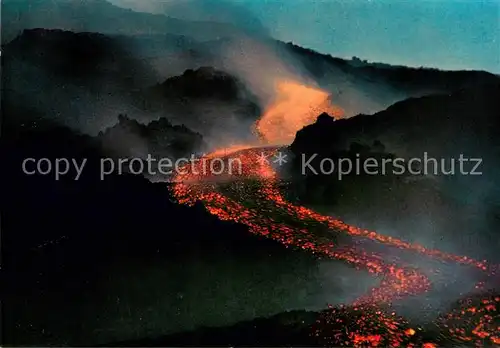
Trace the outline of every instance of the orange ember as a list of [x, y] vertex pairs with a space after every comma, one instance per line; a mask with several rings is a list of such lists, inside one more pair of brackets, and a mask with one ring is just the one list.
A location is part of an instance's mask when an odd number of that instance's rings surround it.
[[411, 336], [412, 336], [416, 333], [414, 329], [410, 328], [406, 330], [405, 333], [406, 335]]
[[333, 105], [327, 92], [292, 81], [285, 80], [281, 80], [276, 83], [276, 98], [256, 123], [256, 131], [265, 144], [282, 145], [291, 144], [298, 130], [314, 122], [319, 114], [325, 112], [335, 117], [342, 117], [343, 113], [342, 109]]
[[437, 348], [437, 345], [433, 343], [424, 343], [422, 347], [423, 348]]

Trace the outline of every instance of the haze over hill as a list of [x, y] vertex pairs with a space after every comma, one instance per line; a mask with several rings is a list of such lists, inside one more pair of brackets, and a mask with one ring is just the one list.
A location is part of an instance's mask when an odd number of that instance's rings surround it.
[[[468, 322], [455, 331], [444, 325], [436, 332], [435, 317], [466, 291], [483, 292], [482, 286], [498, 289], [498, 277], [489, 278], [490, 265], [481, 259], [498, 260], [499, 192], [499, 76], [483, 71], [447, 71], [372, 63], [359, 59], [340, 59], [269, 37], [269, 31], [256, 21], [220, 20], [239, 9], [228, 8], [212, 21], [136, 12], [122, 8], [103, 0], [3, 0], [2, 53], [2, 132], [0, 149], [6, 170], [1, 172], [2, 198], [1, 202], [6, 286], [5, 343], [19, 345], [93, 345], [98, 344], [165, 345], [203, 344], [313, 345], [340, 332], [339, 343], [365, 341], [364, 329], [377, 331], [368, 337], [378, 343], [384, 337], [408, 340], [446, 342], [465, 332], [481, 344], [497, 338], [480, 333]], [[390, 175], [352, 175], [342, 180], [326, 175], [301, 175], [300, 155], [355, 158], [359, 154], [379, 159], [421, 156], [424, 151], [435, 157], [477, 156], [484, 158], [484, 175], [478, 177]], [[124, 169], [102, 177], [102, 158], [128, 161], [132, 158], [143, 164], [147, 155], [175, 160], [219, 149], [210, 155], [228, 154], [227, 145], [243, 145], [237, 153], [258, 176], [218, 185], [196, 175], [195, 186], [187, 186], [183, 176], [167, 177]], [[58, 180], [51, 173], [26, 173], [27, 158], [59, 163], [62, 158], [86, 164], [81, 176], [75, 178], [75, 167]], [[286, 153], [292, 161], [279, 169], [261, 166], [258, 154], [262, 149]], [[335, 306], [372, 296], [381, 307]], [[326, 336], [311, 330], [327, 313], [332, 321], [323, 326]], [[404, 319], [394, 325], [393, 309], [412, 321], [411, 331]], [[206, 326], [223, 328], [188, 332]], [[294, 310], [269, 319], [251, 320]], [[416, 324], [427, 325], [423, 337]], [[483, 320], [483, 311], [469, 311]]]
[[[426, 66], [449, 70], [484, 70], [500, 74], [500, 61], [498, 57], [498, 43], [500, 39], [499, 3], [495, 0], [469, 1], [374, 1], [362, 0], [356, 1], [334, 0], [316, 2], [279, 0], [268, 1], [250, 0], [185, 0], [181, 2], [158, 0], [109, 0], [118, 5], [140, 11], [166, 14], [173, 17], [192, 20], [214, 20], [222, 22], [235, 23], [254, 30], [265, 27], [270, 36], [285, 42], [292, 41], [298, 45], [344, 58], [356, 56], [376, 62], [383, 62], [417, 67]], [[468, 18], [482, 18], [473, 22]]]
[[8, 42], [21, 33], [23, 29], [38, 28], [61, 29], [79, 32], [96, 32], [108, 34], [140, 35], [145, 34], [169, 34], [184, 35], [205, 40], [222, 36], [230, 36], [237, 29], [231, 25], [212, 22], [200, 22], [186, 21], [159, 15], [133, 11], [116, 6], [105, 0], [60, 0], [52, 1], [30, 0], [8, 0], [2, 2], [2, 43]]
[[[118, 113], [124, 113], [142, 122], [148, 122], [161, 116], [179, 114], [172, 103], [165, 105], [160, 115], [157, 109], [148, 109], [148, 93], [144, 94], [153, 85], [162, 83], [168, 78], [202, 66], [210, 66], [239, 80], [242, 87], [252, 95], [251, 99], [263, 109], [277, 97], [276, 85], [284, 80], [322, 89], [331, 94], [333, 103], [343, 109], [346, 118], [360, 113], [374, 113], [404, 98], [438, 92], [446, 92], [465, 87], [470, 87], [495, 81], [497, 76], [484, 72], [448, 72], [433, 70], [361, 64], [324, 55], [292, 45], [271, 41], [251, 38], [234, 40], [230, 39], [200, 42], [189, 37], [170, 35], [107, 36], [102, 34], [76, 33], [40, 29], [25, 32], [13, 41], [3, 46], [4, 86], [5, 98], [29, 104], [48, 117], [58, 122], [87, 133], [94, 134], [113, 123]], [[204, 113], [213, 113], [214, 108], [206, 100], [191, 100], [195, 119], [204, 118]], [[220, 119], [237, 118], [237, 112], [228, 110]], [[239, 135], [248, 129], [246, 122], [242, 127], [234, 130]]]

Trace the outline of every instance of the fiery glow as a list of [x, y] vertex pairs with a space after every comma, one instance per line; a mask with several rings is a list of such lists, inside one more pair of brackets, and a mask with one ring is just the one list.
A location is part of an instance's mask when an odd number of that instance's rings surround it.
[[222, 157], [227, 156], [233, 153], [242, 150], [247, 149], [252, 146], [251, 145], [245, 144], [233, 144], [235, 145], [230, 145], [220, 149], [215, 150], [205, 156], [207, 158], [211, 158]]
[[413, 336], [416, 332], [414, 329], [410, 328], [406, 330], [405, 333], [406, 334], [409, 336]]
[[[179, 203], [192, 205], [199, 201], [203, 203], [208, 211], [222, 220], [245, 224], [251, 233], [271, 238], [285, 245], [303, 249], [321, 257], [340, 260], [380, 278], [379, 285], [353, 302], [350, 306], [330, 307], [328, 311], [321, 313], [311, 334], [327, 345], [363, 347], [367, 346], [416, 347], [416, 341], [422, 347], [438, 347], [437, 343], [419, 340], [417, 331], [409, 326], [408, 322], [389, 309], [390, 305], [397, 300], [427, 292], [432, 286], [429, 276], [432, 270], [422, 270], [400, 261], [396, 262], [382, 254], [362, 249], [357, 242], [362, 241], [417, 254], [445, 262], [455, 262], [474, 269], [487, 277], [493, 277], [496, 268], [486, 262], [447, 253], [349, 225], [344, 222], [287, 201], [278, 188], [279, 179], [272, 166], [258, 159], [263, 151], [271, 154], [279, 150], [277, 146], [259, 147], [234, 146], [229, 148], [218, 150], [204, 157], [207, 162], [224, 157], [225, 162], [235, 158], [243, 165], [239, 173], [225, 173], [225, 177], [231, 176], [232, 182], [215, 180], [211, 173], [202, 173], [200, 168], [188, 167], [176, 176], [172, 193]], [[278, 83], [278, 98], [255, 126], [264, 142], [275, 144], [290, 142], [300, 128], [314, 121], [319, 113], [324, 112], [338, 116], [342, 111], [330, 105], [327, 93], [287, 81]], [[500, 344], [500, 328], [493, 319], [498, 310], [500, 297], [487, 298], [477, 305], [461, 309], [439, 319], [437, 323], [445, 331], [449, 328], [449, 336], [460, 342], [468, 342], [478, 346], [485, 344]], [[341, 247], [334, 242], [336, 236], [342, 235], [352, 238], [352, 245]], [[355, 327], [345, 326], [340, 332], [337, 325], [351, 325], [354, 321]], [[244, 205], [251, 199], [252, 205]], [[475, 287], [483, 287], [482, 282]]]
[[[212, 180], [210, 173], [200, 176], [198, 169], [195, 176], [189, 170], [179, 175], [172, 193], [180, 203], [192, 205], [198, 201], [203, 202], [208, 211], [222, 220], [240, 223], [248, 226], [250, 232], [276, 240], [287, 246], [292, 246], [306, 250], [323, 257], [340, 260], [352, 265], [356, 269], [364, 270], [380, 278], [380, 285], [352, 303], [354, 310], [360, 313], [355, 327], [349, 328], [343, 333], [330, 332], [328, 328], [337, 322], [344, 309], [333, 308], [328, 312], [321, 314], [313, 333], [327, 345], [367, 346], [401, 346], [416, 335], [415, 329], [408, 328], [408, 322], [383, 308], [397, 300], [427, 292], [431, 287], [431, 282], [425, 272], [402, 262], [385, 261], [383, 255], [361, 249], [354, 244], [349, 247], [341, 247], [332, 242], [332, 234], [321, 233], [321, 228], [386, 246], [420, 254], [447, 262], [454, 262], [475, 268], [478, 272], [490, 274], [495, 269], [486, 262], [443, 252], [355, 227], [328, 216], [324, 216], [307, 208], [295, 205], [285, 200], [278, 188], [278, 179], [276, 173], [270, 165], [260, 162], [259, 157], [262, 151], [272, 152], [277, 150], [277, 147], [253, 148], [231, 152], [228, 157], [242, 161], [242, 172], [232, 177], [234, 181], [229, 190], [221, 186], [220, 182]], [[459, 328], [451, 333], [452, 337], [464, 342], [489, 339], [491, 343], [497, 343], [499, 339], [498, 328], [494, 326], [490, 313], [495, 312], [498, 298], [482, 302], [484, 310], [459, 311], [441, 320], [441, 327], [450, 327], [449, 320], [460, 318], [464, 319], [463, 313], [472, 313], [480, 318], [472, 329]], [[257, 188], [246, 184], [247, 179], [259, 179], [260, 183]], [[251, 208], [239, 202], [248, 201], [249, 197], [254, 201]], [[424, 346], [432, 347], [434, 343], [426, 342]], [[301, 222], [303, 227], [296, 227], [297, 222]], [[296, 223], [292, 224], [285, 222], [291, 219]], [[207, 161], [213, 160], [214, 156], [208, 156]]]
[[293, 140], [298, 130], [312, 123], [316, 120], [317, 116], [324, 112], [338, 118], [343, 116], [343, 109], [333, 105], [329, 94], [322, 90], [304, 85], [297, 82], [285, 80], [280, 80], [276, 82], [276, 98], [256, 124], [256, 131], [265, 144], [279, 145], [290, 144]]
[[433, 343], [424, 343], [422, 347], [423, 348], [437, 348], [437, 345]]

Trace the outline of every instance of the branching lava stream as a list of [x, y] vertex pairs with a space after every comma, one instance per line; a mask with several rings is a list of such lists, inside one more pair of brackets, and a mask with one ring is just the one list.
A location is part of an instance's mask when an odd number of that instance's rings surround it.
[[[199, 201], [203, 203], [208, 211], [222, 220], [232, 221], [246, 225], [250, 232], [276, 240], [287, 246], [304, 249], [320, 257], [340, 260], [380, 278], [380, 284], [369, 292], [348, 306], [331, 307], [320, 315], [312, 332], [324, 345], [345, 346], [406, 346], [437, 347], [438, 343], [418, 339], [419, 328], [411, 326], [409, 322], [396, 315], [390, 306], [395, 301], [425, 293], [433, 287], [428, 273], [404, 263], [391, 260], [378, 253], [366, 251], [355, 243], [349, 247], [337, 245], [333, 242], [335, 235], [345, 235], [413, 253], [445, 262], [452, 262], [476, 269], [486, 278], [495, 276], [495, 267], [484, 261], [478, 261], [468, 257], [450, 254], [352, 226], [329, 216], [325, 216], [305, 207], [295, 205], [285, 199], [278, 188], [279, 178], [272, 166], [261, 159], [260, 155], [264, 152], [271, 154], [279, 150], [278, 146], [258, 147], [254, 146], [218, 150], [206, 156], [194, 166], [187, 165], [174, 179], [173, 194], [179, 203], [191, 205]], [[341, 109], [329, 105], [328, 95], [321, 91], [287, 81], [280, 85], [281, 96], [267, 111], [255, 126], [266, 143], [282, 145], [291, 140], [296, 131], [313, 121], [310, 116], [325, 112], [341, 115]], [[469, 306], [438, 319], [437, 325], [449, 335], [457, 344], [490, 345], [500, 344], [500, 329], [493, 319], [498, 318], [499, 297], [481, 299], [479, 307]], [[226, 163], [232, 159], [237, 159], [243, 165], [238, 172], [214, 175], [204, 167], [216, 158]], [[230, 179], [238, 187], [258, 182], [251, 198], [234, 188], [231, 194], [224, 194], [222, 188]], [[311, 223], [332, 231], [332, 235], [317, 234]], [[288, 115], [293, 110], [291, 123], [284, 122], [284, 114]], [[301, 227], [287, 223], [285, 217], [299, 223]], [[253, 203], [251, 207], [244, 203], [250, 198]], [[338, 331], [339, 323], [345, 329]]]

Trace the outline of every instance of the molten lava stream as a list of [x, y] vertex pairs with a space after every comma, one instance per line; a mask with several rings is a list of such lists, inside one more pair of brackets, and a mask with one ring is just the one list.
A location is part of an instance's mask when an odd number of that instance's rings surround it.
[[[304, 227], [293, 227], [271, 215], [285, 216], [306, 226], [308, 222], [313, 221], [338, 233], [344, 233], [353, 237], [362, 238], [391, 247], [412, 251], [432, 258], [454, 262], [475, 267], [482, 272], [493, 272], [494, 268], [485, 261], [479, 261], [463, 256], [454, 255], [362, 229], [286, 201], [277, 187], [277, 172], [259, 156], [264, 150], [268, 155], [278, 150], [276, 146], [269, 147], [235, 146], [231, 148], [214, 151], [193, 167], [187, 166], [174, 179], [173, 194], [179, 203], [191, 205], [198, 201], [202, 202], [208, 211], [222, 220], [234, 221], [248, 226], [250, 232], [276, 240], [287, 246], [294, 246], [324, 257], [343, 261], [381, 278], [381, 284], [354, 302], [351, 307], [332, 308], [326, 313], [321, 314], [313, 334], [322, 338], [323, 343], [336, 345], [373, 346], [381, 345], [400, 346], [415, 334], [415, 330], [407, 327], [408, 323], [391, 312], [382, 309], [396, 300], [425, 292], [431, 288], [430, 280], [421, 272], [407, 265], [385, 262], [382, 255], [357, 248], [353, 246], [341, 248], [335, 245], [328, 236], [313, 233]], [[328, 93], [290, 81], [280, 81], [277, 86], [278, 97], [256, 124], [256, 129], [265, 144], [287, 144], [292, 140], [297, 130], [313, 122], [318, 113], [327, 112], [338, 117], [343, 111], [330, 105]], [[498, 344], [500, 327], [495, 327], [485, 311], [473, 329], [458, 328], [450, 334], [460, 342], [476, 342], [481, 339]], [[260, 189], [252, 193], [254, 200], [259, 203], [250, 208], [236, 201], [244, 202], [249, 197], [232, 194], [231, 198], [221, 192], [221, 181], [238, 180], [243, 185], [250, 179], [257, 179], [260, 183]], [[242, 166], [239, 172], [213, 175], [202, 166], [224, 157], [226, 165], [230, 159], [237, 159]], [[338, 323], [341, 316], [353, 311], [359, 313], [355, 327], [348, 327], [341, 333], [328, 329]], [[464, 310], [441, 319], [441, 327], [449, 327], [449, 321], [463, 315]], [[427, 342], [424, 347], [436, 347], [435, 343]], [[487, 304], [490, 311], [498, 302]]]
[[[176, 198], [180, 203], [191, 205], [198, 201], [203, 202], [209, 212], [217, 216], [222, 220], [229, 220], [247, 225], [251, 233], [267, 236], [284, 244], [308, 250], [315, 254], [334, 259], [345, 261], [359, 269], [363, 268], [372, 274], [382, 277], [381, 284], [366, 295], [357, 300], [352, 304], [365, 313], [358, 321], [358, 327], [351, 328], [346, 342], [352, 345], [374, 345], [386, 343], [395, 346], [404, 342], [408, 335], [403, 327], [407, 324], [404, 320], [377, 308], [382, 304], [389, 304], [395, 300], [427, 291], [431, 285], [427, 277], [415, 269], [402, 265], [384, 263], [382, 255], [367, 252], [353, 248], [337, 248], [327, 237], [315, 235], [305, 228], [293, 228], [284, 223], [277, 222], [265, 211], [254, 208], [250, 209], [220, 193], [218, 184], [209, 180], [210, 174], [200, 175], [201, 168], [189, 168], [177, 176], [173, 191]], [[366, 238], [391, 246], [418, 252], [430, 257], [439, 258], [467, 264], [477, 267], [483, 271], [487, 269], [485, 262], [479, 262], [469, 258], [452, 255], [435, 250], [429, 250], [421, 246], [360, 229], [329, 217], [317, 213], [307, 208], [294, 205], [286, 201], [276, 187], [276, 174], [272, 167], [257, 160], [263, 148], [253, 148], [234, 152], [224, 151], [215, 154], [222, 154], [241, 160], [242, 169], [238, 179], [260, 178], [262, 186], [255, 199], [271, 202], [277, 209], [276, 213], [284, 213], [300, 221], [317, 221], [336, 231]], [[322, 327], [328, 327], [328, 323], [336, 320], [336, 313], [334, 309], [328, 314], [322, 315], [319, 321]], [[496, 342], [498, 335], [485, 330], [483, 325], [476, 332], [476, 336], [484, 336], [488, 334], [492, 342]], [[322, 329], [320, 336], [327, 340], [329, 334]], [[387, 337], [375, 333], [383, 329]], [[208, 161], [216, 157], [213, 153], [207, 156]], [[467, 340], [470, 336], [457, 336]]]

